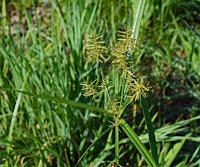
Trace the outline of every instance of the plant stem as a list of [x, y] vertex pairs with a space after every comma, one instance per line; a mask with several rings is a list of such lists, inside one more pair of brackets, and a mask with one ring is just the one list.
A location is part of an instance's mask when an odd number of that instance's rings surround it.
[[119, 164], [119, 121], [118, 116], [115, 120], [115, 161], [118, 166]]

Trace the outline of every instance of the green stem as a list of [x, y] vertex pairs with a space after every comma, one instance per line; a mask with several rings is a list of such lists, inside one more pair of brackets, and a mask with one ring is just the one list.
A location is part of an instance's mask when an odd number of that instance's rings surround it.
[[119, 122], [118, 118], [116, 118], [115, 123], [116, 124], [115, 127], [115, 161], [118, 166], [119, 164]]
[[120, 83], [119, 79], [119, 75], [117, 71], [115, 71], [114, 74], [115, 90], [115, 94], [118, 95], [120, 91], [120, 90], [119, 81]]

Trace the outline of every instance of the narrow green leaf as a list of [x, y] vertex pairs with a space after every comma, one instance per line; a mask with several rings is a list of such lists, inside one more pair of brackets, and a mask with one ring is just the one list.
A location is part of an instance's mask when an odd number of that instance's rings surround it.
[[118, 120], [117, 118], [116, 123], [118, 125], [115, 125], [115, 161], [118, 166], [119, 164], [119, 127], [117, 122]]
[[192, 157], [189, 162], [192, 162], [195, 158], [199, 152], [200, 148], [200, 145], [199, 145], [194, 152], [192, 156]]
[[36, 44], [37, 42], [36, 34], [33, 30], [33, 24], [30, 16], [27, 11], [28, 10], [25, 10], [25, 14], [28, 27], [28, 32], [26, 36], [26, 40], [29, 36], [29, 32], [30, 33], [33, 43]]
[[23, 91], [15, 90], [5, 89], [3, 90], [14, 91], [19, 92], [25, 94], [36, 98], [40, 98], [48, 101], [55, 101], [55, 102], [67, 104], [72, 106], [77, 107], [83, 108], [91, 110], [96, 111], [107, 114], [108, 115], [112, 116], [112, 114], [107, 112], [107, 111], [99, 107], [98, 107], [91, 105], [86, 104], [79, 102], [63, 99], [55, 97], [44, 95], [37, 94]]
[[158, 157], [157, 148], [155, 136], [153, 125], [151, 121], [151, 117], [146, 103], [146, 99], [142, 98], [141, 101], [141, 105], [143, 112], [145, 120], [147, 127], [149, 138], [150, 147], [152, 152], [152, 155], [156, 162], [158, 163]]
[[140, 25], [144, 9], [144, 8], [146, 1], [147, 0], [141, 0], [138, 2], [137, 11], [134, 18], [134, 22], [132, 30], [132, 36], [130, 36], [136, 39], [135, 42], [137, 42], [137, 40], [139, 32]]
[[[10, 126], [9, 131], [8, 137], [8, 141], [11, 142], [13, 138], [12, 134], [13, 134], [14, 127], [18, 111], [22, 96], [22, 93], [19, 93], [15, 106], [13, 113], [13, 115]], [[28, 71], [25, 77], [25, 79], [22, 86], [21, 90], [24, 90], [26, 84], [30, 71]], [[6, 150], [8, 154], [9, 154], [11, 146], [10, 148], [10, 145], [6, 147]], [[8, 159], [6, 159], [5, 164], [6, 167], [8, 167]]]
[[165, 162], [166, 162], [164, 166], [171, 166], [172, 163], [176, 157], [183, 146], [187, 138], [187, 136], [191, 135], [190, 134], [188, 135], [181, 141], [175, 144], [171, 150], [170, 148], [170, 150], [166, 156], [165, 158]]
[[140, 140], [136, 134], [133, 130], [124, 119], [121, 119], [120, 122], [120, 126], [121, 126], [123, 130], [140, 153], [144, 158], [147, 163], [150, 167], [158, 167], [158, 165], [154, 159], [153, 159], [144, 145]]
[[10, 145], [12, 143], [0, 137], [0, 145]]
[[38, 165], [38, 167], [43, 167], [41, 158]]

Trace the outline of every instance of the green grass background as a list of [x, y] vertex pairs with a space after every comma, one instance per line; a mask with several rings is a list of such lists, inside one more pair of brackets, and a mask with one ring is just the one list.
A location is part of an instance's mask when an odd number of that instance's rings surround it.
[[[0, 71], [0, 165], [4, 167], [6, 159], [8, 159], [8, 166], [60, 166], [73, 167], [84, 152], [108, 127], [112, 125], [109, 121], [113, 121], [110, 117], [87, 109], [82, 109], [63, 104], [31, 97], [11, 90], [19, 90], [77, 101], [102, 107], [104, 102], [94, 103], [93, 99], [83, 97], [80, 82], [87, 78], [91, 81], [100, 76], [102, 70], [98, 64], [91, 66], [85, 64], [86, 45], [87, 37], [95, 32], [103, 38], [108, 45], [113, 46], [117, 40], [117, 32], [125, 27], [132, 28], [139, 0], [99, 0], [21, 1], [8, 1], [2, 0], [1, 6]], [[134, 71], [136, 76], [143, 76], [151, 83], [152, 91], [147, 99], [150, 113], [153, 121], [158, 148], [160, 166], [167, 167], [173, 166], [178, 167], [191, 167], [200, 166], [200, 135], [199, 131], [200, 93], [200, 0], [153, 0], [146, 2], [139, 32], [140, 48], [133, 56]], [[109, 166], [115, 159], [114, 149], [115, 145], [113, 128], [100, 139], [92, 146], [79, 165], [86, 167]], [[146, 166], [144, 160], [123, 132], [120, 132], [120, 165], [125, 166]], [[139, 104], [133, 103], [126, 110], [125, 119], [134, 130], [149, 150], [147, 130]], [[13, 22], [12, 18], [18, 18], [19, 22]], [[16, 12], [18, 16], [12, 15], [12, 11]]]

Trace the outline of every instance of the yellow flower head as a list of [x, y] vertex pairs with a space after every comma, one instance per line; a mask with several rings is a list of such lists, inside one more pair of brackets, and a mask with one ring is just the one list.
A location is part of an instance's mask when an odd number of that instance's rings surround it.
[[150, 88], [149, 83], [144, 83], [144, 80], [143, 79], [139, 80], [134, 79], [133, 82], [130, 83], [129, 93], [130, 91], [132, 95], [127, 97], [131, 97], [131, 101], [134, 100], [136, 101], [140, 99], [141, 97], [142, 96], [146, 98], [147, 97], [147, 93], [146, 92], [150, 91], [151, 86]]

